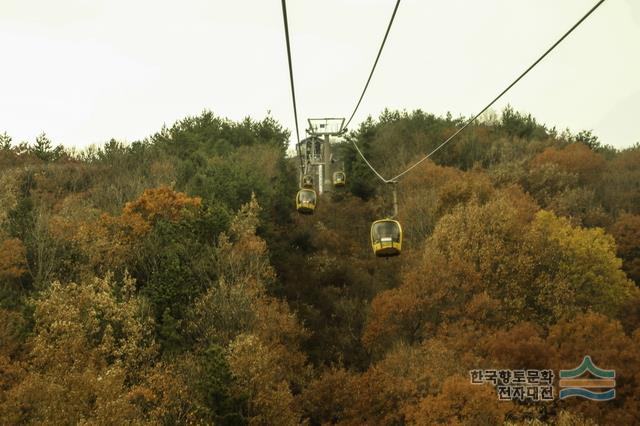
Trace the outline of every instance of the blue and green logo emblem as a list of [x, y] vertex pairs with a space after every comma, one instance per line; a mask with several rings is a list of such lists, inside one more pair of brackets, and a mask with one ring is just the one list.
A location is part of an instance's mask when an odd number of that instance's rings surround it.
[[[607, 401], [615, 398], [615, 370], [604, 370], [597, 367], [592, 361], [590, 356], [585, 356], [581, 364], [576, 368], [572, 370], [560, 370], [560, 378], [559, 385], [561, 389], [559, 395], [560, 399], [576, 396], [596, 401]], [[589, 372], [594, 378], [581, 377], [585, 372]]]

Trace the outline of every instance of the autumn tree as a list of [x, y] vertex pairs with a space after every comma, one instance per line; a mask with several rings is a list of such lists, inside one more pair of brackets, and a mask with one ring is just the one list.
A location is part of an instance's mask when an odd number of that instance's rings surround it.
[[640, 182], [640, 144], [636, 145], [620, 152], [607, 164], [606, 170], [603, 176], [603, 185], [607, 189], [602, 193], [603, 203], [615, 216], [624, 212], [631, 214], [640, 214], [640, 188], [637, 183]]
[[640, 332], [636, 331], [630, 336], [625, 334], [619, 322], [600, 314], [589, 312], [558, 323], [550, 328], [546, 343], [553, 357], [551, 364], [556, 369], [573, 369], [580, 363], [585, 355], [589, 355], [598, 367], [616, 371], [616, 400], [606, 406], [591, 401], [573, 398], [562, 401], [559, 406], [593, 419], [600, 424], [633, 424], [640, 414], [640, 405], [635, 397], [640, 381], [639, 369], [640, 355]]
[[622, 214], [611, 227], [610, 231], [615, 238], [617, 246], [617, 253], [623, 261], [623, 268], [629, 277], [634, 280], [640, 286], [640, 215]]
[[28, 422], [55, 423], [64, 412], [67, 421], [93, 420], [98, 422], [109, 421], [132, 421], [140, 415], [136, 407], [127, 399], [127, 383], [138, 382], [156, 351], [149, 320], [143, 315], [144, 308], [141, 300], [135, 295], [133, 282], [129, 279], [124, 284], [121, 299], [117, 299], [111, 277], [97, 278], [81, 284], [70, 283], [65, 285], [55, 282], [34, 303], [34, 334], [30, 341], [29, 372], [20, 383], [10, 389], [0, 409], [3, 418], [11, 423]]
[[[637, 413], [640, 292], [624, 275], [636, 279], [639, 147], [616, 151], [602, 144], [591, 132], [561, 132], [509, 107], [501, 114], [468, 126], [453, 143], [405, 175], [397, 186], [404, 237], [403, 256], [384, 260], [372, 256], [369, 239], [370, 221], [391, 213], [390, 186], [381, 185], [353, 147], [354, 141], [383, 176], [391, 177], [438, 146], [466, 121], [466, 117], [390, 110], [366, 120], [335, 147], [334, 158], [344, 163], [349, 187], [324, 194], [313, 217], [297, 215], [291, 203], [297, 187], [297, 159], [286, 157], [289, 132], [271, 118], [235, 122], [207, 112], [178, 121], [144, 140], [127, 144], [112, 140], [101, 147], [63, 153], [43, 134], [35, 146], [9, 144], [6, 135], [0, 137], [0, 388], [0, 423], [183, 424], [501, 424], [518, 425], [634, 423]], [[468, 370], [480, 368], [574, 368], [587, 353], [603, 368], [617, 370], [617, 398], [605, 404], [571, 399], [546, 403], [498, 401], [493, 387], [469, 384]]]
[[309, 373], [306, 363], [306, 358], [299, 348], [306, 333], [284, 302], [268, 295], [267, 290], [276, 276], [268, 260], [266, 243], [256, 235], [259, 211], [257, 200], [253, 197], [250, 202], [244, 205], [231, 223], [228, 234], [223, 234], [219, 240], [215, 255], [217, 263], [217, 281], [195, 301], [194, 311], [189, 326], [200, 350], [208, 350], [215, 345], [225, 347], [231, 374], [236, 378], [232, 394], [236, 398], [247, 397], [247, 418], [250, 423], [261, 424], [296, 424], [302, 415], [295, 402], [293, 391], [301, 389]]
[[451, 376], [444, 383], [442, 392], [435, 396], [429, 396], [423, 399], [413, 407], [407, 409], [407, 416], [408, 424], [417, 425], [429, 424], [434, 425], [456, 425], [475, 424], [480, 425], [501, 424], [505, 419], [511, 404], [507, 402], [498, 401], [494, 389], [487, 385], [471, 385], [467, 377]]
[[0, 306], [6, 307], [15, 305], [20, 295], [24, 294], [22, 283], [22, 279], [28, 271], [27, 268], [26, 249], [21, 240], [15, 238], [5, 240], [0, 243]]
[[19, 239], [13, 238], [15, 239], [8, 239], [0, 243], [0, 280], [11, 280], [18, 279], [27, 272], [26, 267], [26, 250], [23, 243]]
[[615, 255], [615, 241], [601, 229], [585, 229], [571, 226], [566, 219], [558, 218], [547, 212], [540, 212], [533, 223], [527, 239], [531, 243], [532, 253], [536, 258], [547, 262], [547, 271], [536, 270], [537, 276], [530, 281], [533, 286], [538, 288], [537, 302], [543, 312], [548, 312], [552, 318], [567, 318], [589, 309], [615, 317], [626, 299], [635, 295], [638, 291], [625, 276], [621, 268], [622, 263]]
[[388, 339], [414, 339], [427, 337], [441, 322], [465, 319], [479, 320], [486, 326], [526, 320], [544, 324], [551, 324], [590, 309], [613, 316], [619, 315], [626, 299], [637, 293], [637, 289], [628, 281], [620, 267], [622, 262], [615, 257], [614, 240], [600, 229], [586, 229], [574, 227], [566, 220], [544, 211], [534, 214], [535, 209], [526, 203], [512, 204], [513, 197], [504, 193], [485, 205], [471, 203], [442, 218], [426, 244], [423, 258], [405, 276], [405, 281], [399, 288], [382, 293], [372, 302], [372, 317], [363, 338], [366, 344], [388, 346]]
[[573, 143], [564, 148], [560, 149], [552, 147], [546, 149], [532, 160], [532, 166], [535, 167], [548, 163], [552, 163], [556, 164], [569, 173], [573, 173], [577, 174], [581, 183], [593, 185], [599, 181], [605, 169], [606, 163], [603, 157], [599, 154], [595, 153], [582, 143]]

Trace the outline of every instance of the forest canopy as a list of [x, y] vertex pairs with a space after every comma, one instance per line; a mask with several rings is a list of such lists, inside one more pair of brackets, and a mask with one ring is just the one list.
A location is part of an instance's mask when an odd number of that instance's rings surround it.
[[[297, 160], [286, 156], [290, 133], [273, 119], [232, 121], [208, 112], [181, 120], [141, 141], [126, 144], [115, 140], [79, 151], [57, 146], [43, 133], [32, 143], [15, 143], [7, 133], [0, 135], [0, 420], [13, 424], [128, 424], [386, 424], [465, 424], [546, 425], [634, 424], [640, 413], [640, 145], [618, 150], [601, 142], [591, 131], [561, 132], [509, 107], [470, 126], [457, 139], [398, 183], [399, 215], [406, 236], [402, 256], [379, 260], [370, 252], [369, 225], [390, 211], [390, 195], [353, 150], [354, 141], [384, 176], [395, 175], [453, 134], [465, 118], [441, 117], [421, 111], [385, 111], [377, 118], [370, 118], [333, 145], [347, 176], [345, 188], [323, 194], [314, 216], [298, 216], [293, 202], [298, 186]], [[500, 401], [493, 385], [470, 383], [473, 369], [573, 369], [588, 355], [599, 367], [616, 372], [616, 398], [605, 403], [575, 398], [545, 400]]]

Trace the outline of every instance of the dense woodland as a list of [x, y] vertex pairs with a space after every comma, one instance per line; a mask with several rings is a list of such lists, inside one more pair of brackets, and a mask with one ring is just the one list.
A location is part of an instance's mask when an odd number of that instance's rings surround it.
[[[385, 425], [470, 424], [547, 425], [635, 424], [640, 412], [640, 145], [620, 151], [602, 143], [591, 132], [560, 132], [537, 122], [533, 117], [507, 108], [500, 114], [489, 115], [404, 178], [398, 186], [399, 218], [405, 231], [404, 251], [398, 258], [377, 259], [368, 243], [370, 222], [391, 213], [389, 188], [381, 186], [348, 142], [355, 139], [382, 174], [392, 176], [436, 146], [463, 123], [463, 118], [439, 117], [423, 112], [387, 111], [350, 132], [335, 148], [346, 165], [347, 188], [323, 196], [313, 217], [296, 214], [293, 200], [298, 187], [297, 160], [286, 156], [290, 134], [271, 118], [233, 122], [208, 112], [181, 120], [142, 141], [126, 144], [113, 140], [101, 147], [75, 151], [56, 146], [44, 133], [33, 143], [16, 143], [6, 133], [0, 136], [0, 424], [296, 424]], [[493, 386], [470, 384], [469, 369], [573, 369], [587, 354], [602, 368], [616, 370], [616, 399], [603, 403], [574, 398], [535, 403], [498, 401]]]

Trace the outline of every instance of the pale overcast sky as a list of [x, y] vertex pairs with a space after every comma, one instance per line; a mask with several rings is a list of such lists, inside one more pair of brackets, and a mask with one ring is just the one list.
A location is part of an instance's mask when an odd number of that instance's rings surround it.
[[[182, 118], [209, 109], [218, 115], [238, 120], [248, 116], [261, 120], [268, 112], [289, 129], [294, 130], [280, 0], [171, 0], [0, 0], [0, 133], [6, 131], [15, 141], [32, 140], [43, 130], [57, 143], [79, 147], [103, 143], [111, 138], [129, 142], [141, 139]], [[377, 116], [385, 107], [469, 116], [478, 111], [595, 4], [595, 0], [451, 0], [447, 1], [403, 0], [373, 80], [353, 123], [357, 124], [368, 115]], [[499, 111], [509, 102], [517, 110], [528, 112], [546, 125], [577, 130], [591, 129], [606, 143], [623, 148], [640, 141], [640, 0], [607, 0], [594, 14], [494, 107]], [[288, 7], [295, 79], [301, 129], [305, 128], [306, 117], [349, 116], [362, 89], [396, 0], [288, 0]]]

